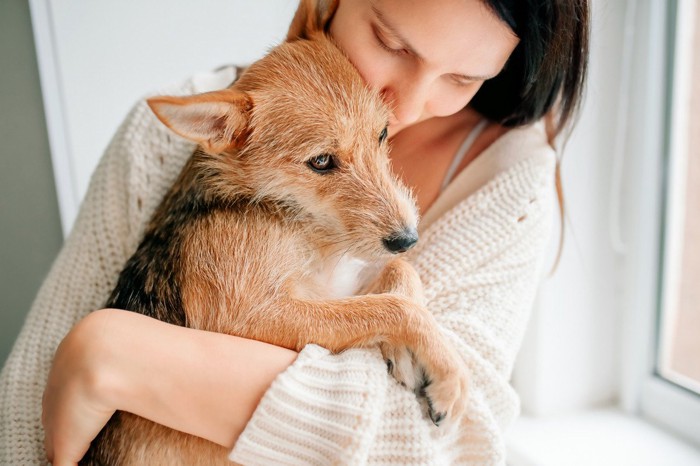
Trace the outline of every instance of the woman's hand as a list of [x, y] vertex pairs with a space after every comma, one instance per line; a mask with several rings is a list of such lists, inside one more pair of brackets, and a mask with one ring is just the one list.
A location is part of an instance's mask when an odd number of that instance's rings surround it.
[[116, 410], [126, 411], [174, 429], [204, 438], [230, 449], [251, 417], [259, 401], [276, 376], [296, 359], [296, 352], [253, 340], [176, 326], [135, 313], [112, 309], [104, 309], [90, 314], [78, 323], [58, 347], [44, 394], [42, 422], [44, 426], [47, 455], [55, 466], [74, 465], [85, 453], [90, 443]]
[[91, 314], [77, 324], [62, 341], [56, 352], [44, 392], [42, 403], [42, 422], [45, 433], [44, 443], [48, 459], [55, 466], [73, 465], [77, 464], [89, 447], [90, 443], [105, 425], [115, 410], [110, 398], [110, 388], [108, 365], [103, 362], [110, 357], [107, 342], [99, 338], [104, 323], [106, 311], [99, 311]]

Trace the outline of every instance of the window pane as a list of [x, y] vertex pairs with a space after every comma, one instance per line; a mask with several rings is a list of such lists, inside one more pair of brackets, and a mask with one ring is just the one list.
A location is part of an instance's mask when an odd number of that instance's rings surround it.
[[[675, 73], [683, 73], [684, 76], [674, 76], [673, 102], [671, 137], [677, 139], [671, 141], [668, 187], [669, 193], [669, 203], [667, 207], [667, 219], [664, 280], [664, 297], [662, 311], [662, 329], [660, 347], [659, 371], [662, 376], [700, 394], [700, 6], [695, 6], [693, 14], [683, 27], [683, 10], [679, 14]], [[685, 2], [691, 5], [696, 2]]]

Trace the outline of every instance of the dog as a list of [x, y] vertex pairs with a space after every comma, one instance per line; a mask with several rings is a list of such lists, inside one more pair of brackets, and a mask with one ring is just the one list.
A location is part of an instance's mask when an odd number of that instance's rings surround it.
[[[389, 111], [378, 93], [368, 89], [353, 66], [322, 30], [323, 16], [317, 12], [304, 16], [319, 19], [248, 68], [232, 86], [224, 90], [186, 97], [159, 96], [147, 101], [156, 116], [174, 132], [199, 144], [149, 223], [142, 242], [127, 263], [106, 306], [138, 312], [173, 324], [255, 339], [298, 351], [311, 342], [337, 353], [349, 348], [380, 346], [390, 371], [397, 380], [426, 398], [428, 415], [435, 424], [458, 417], [465, 407], [466, 377], [456, 354], [445, 343], [430, 313], [424, 308], [420, 278], [414, 269], [398, 255], [416, 244], [418, 215], [411, 193], [391, 172], [387, 136]], [[231, 464], [224, 447], [156, 424], [129, 413], [117, 412], [91, 445], [80, 465], [202, 465]], [[377, 274], [365, 283], [356, 283], [350, 293], [337, 290], [336, 283], [345, 263], [383, 263]]]

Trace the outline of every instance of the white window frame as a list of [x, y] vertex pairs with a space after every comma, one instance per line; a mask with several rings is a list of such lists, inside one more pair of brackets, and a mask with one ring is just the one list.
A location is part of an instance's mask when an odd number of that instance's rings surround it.
[[[668, 68], [674, 71], [670, 79], [672, 85], [669, 100], [671, 107], [669, 113], [668, 143], [667, 196], [665, 207], [664, 252], [660, 308], [658, 361], [659, 371], [670, 364], [671, 354], [669, 345], [660, 345], [661, 341], [668, 341], [672, 338], [677, 317], [681, 289], [677, 285], [681, 279], [680, 275], [682, 266], [685, 225], [687, 186], [686, 174], [688, 167], [689, 143], [690, 105], [692, 89], [691, 77], [693, 62], [694, 31], [696, 19], [696, 9], [695, 2], [683, 1], [678, 4], [673, 56], [673, 64]], [[662, 373], [662, 377], [700, 394], [700, 383], [678, 373]]]
[[663, 226], [665, 218], [676, 203], [674, 194], [665, 192], [668, 171], [680, 168], [684, 136], [679, 136], [683, 122], [677, 106], [668, 105], [669, 98], [682, 99], [686, 83], [676, 64], [686, 67], [687, 57], [679, 57], [681, 47], [674, 47], [678, 40], [687, 40], [694, 0], [675, 0], [660, 2], [650, 0], [640, 3], [639, 26], [642, 31], [636, 44], [634, 74], [637, 78], [633, 87], [629, 114], [631, 119], [626, 158], [628, 170], [627, 215], [623, 223], [629, 239], [625, 267], [622, 352], [620, 399], [623, 409], [661, 425], [694, 444], [700, 445], [700, 397], [660, 377], [654, 369], [658, 343], [659, 309], [664, 299], [659, 295], [663, 279], [662, 260], [667, 268], [673, 259], [672, 254], [662, 257], [661, 246], [678, 225]]
[[68, 129], [65, 117], [65, 104], [63, 100], [62, 82], [57, 61], [56, 40], [52, 23], [51, 6], [48, 0], [30, 0], [29, 4], [32, 18], [32, 28], [33, 32], [41, 85], [53, 170], [63, 234], [64, 238], [68, 235], [77, 215], [81, 197], [78, 192], [74, 168], [70, 162], [71, 146]]

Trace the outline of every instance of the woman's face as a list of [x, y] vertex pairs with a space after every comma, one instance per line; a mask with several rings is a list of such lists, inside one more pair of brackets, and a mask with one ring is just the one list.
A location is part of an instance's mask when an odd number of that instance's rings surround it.
[[378, 90], [394, 111], [389, 130], [394, 134], [405, 127], [432, 117], [451, 115], [464, 108], [485, 81], [499, 73], [517, 44], [518, 39], [506, 24], [499, 19], [482, 0], [340, 0], [330, 28], [331, 34], [369, 85]]

